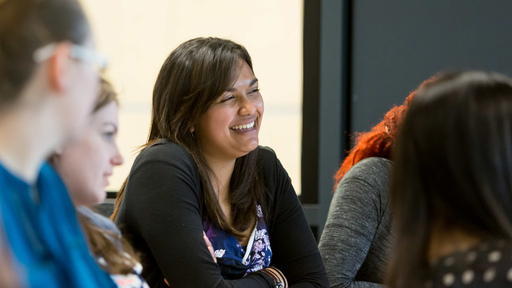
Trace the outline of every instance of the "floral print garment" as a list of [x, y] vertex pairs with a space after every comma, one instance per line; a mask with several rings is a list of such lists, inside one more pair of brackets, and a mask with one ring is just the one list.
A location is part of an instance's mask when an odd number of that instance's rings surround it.
[[236, 238], [208, 220], [204, 221], [203, 226], [205, 232], [212, 244], [222, 276], [226, 279], [238, 279], [243, 277], [250, 272], [254, 272], [269, 266], [271, 261], [272, 253], [267, 228], [263, 216], [261, 206], [257, 204], [257, 222], [249, 240], [247, 247], [242, 247], [239, 243]]
[[[149, 286], [146, 282], [141, 276], [142, 268], [141, 264], [137, 264], [133, 269], [132, 273], [128, 274], [110, 274], [111, 278], [116, 284], [118, 288], [149, 288]], [[101, 263], [105, 261], [101, 256], [98, 262]]]

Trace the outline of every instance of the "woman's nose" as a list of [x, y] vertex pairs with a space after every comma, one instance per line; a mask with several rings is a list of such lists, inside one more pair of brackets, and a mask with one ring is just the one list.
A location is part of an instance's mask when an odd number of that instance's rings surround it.
[[123, 164], [124, 160], [118, 149], [117, 144], [115, 148], [115, 153], [111, 160], [111, 161], [114, 166], [118, 166]]
[[249, 99], [247, 97], [243, 97], [243, 101], [241, 104], [240, 110], [239, 111], [240, 115], [251, 115], [255, 113], [256, 112], [256, 108], [255, 103], [254, 103]]

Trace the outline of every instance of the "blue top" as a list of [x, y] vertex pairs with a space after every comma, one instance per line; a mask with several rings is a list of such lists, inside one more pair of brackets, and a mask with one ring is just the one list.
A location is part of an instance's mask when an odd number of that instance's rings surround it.
[[32, 287], [72, 287], [76, 288], [95, 287], [116, 287], [108, 274], [99, 268], [90, 254], [76, 216], [75, 209], [62, 181], [48, 164], [43, 165], [39, 173], [35, 187], [30, 185], [8, 171], [0, 163], [0, 208], [7, 238], [13, 252], [13, 258], [22, 274], [20, 281]]
[[208, 220], [203, 223], [204, 230], [213, 247], [222, 276], [226, 279], [239, 279], [245, 276], [249, 273], [258, 271], [269, 266], [272, 258], [272, 253], [267, 228], [264, 219], [261, 207], [257, 204], [257, 221], [248, 243], [247, 247], [241, 246], [236, 238]]

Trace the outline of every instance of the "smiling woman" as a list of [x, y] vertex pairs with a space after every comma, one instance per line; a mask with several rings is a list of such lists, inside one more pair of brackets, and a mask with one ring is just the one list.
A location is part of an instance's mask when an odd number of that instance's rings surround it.
[[239, 75], [232, 87], [225, 92], [215, 101], [201, 118], [192, 130], [198, 137], [203, 155], [207, 158], [210, 163], [220, 162], [231, 159], [235, 159], [243, 156], [257, 148], [259, 142], [258, 138], [258, 134], [263, 115], [264, 107], [263, 100], [258, 88], [258, 82], [248, 64], [244, 61], [240, 60], [238, 65]]
[[159, 69], [164, 59], [168, 56], [170, 47], [175, 47], [189, 39], [210, 35], [216, 35], [238, 41], [250, 50], [260, 83], [264, 83], [263, 90], [266, 104], [265, 119], [266, 123], [279, 123], [279, 125], [264, 125], [259, 131], [259, 144], [271, 146], [276, 152], [291, 178], [297, 193], [300, 194], [301, 182], [300, 172], [302, 117], [302, 49], [303, 1], [289, 0], [222, 0], [222, 6], [217, 1], [189, 0], [183, 1], [151, 0], [151, 5], [139, 0], [83, 0], [85, 8], [90, 15], [99, 50], [108, 55], [110, 60], [108, 75], [113, 84], [120, 90], [123, 104], [119, 112], [120, 125], [130, 129], [121, 129], [119, 135], [119, 148], [125, 159], [124, 164], [115, 168], [107, 191], [118, 191], [127, 176], [135, 158], [134, 149], [146, 142], [151, 112], [151, 100], [150, 95]]
[[[271, 148], [257, 146], [264, 108], [258, 81], [254, 74], [251, 58], [244, 47], [231, 41], [217, 38], [197, 38], [185, 42], [170, 54], [161, 69], [154, 88], [151, 130], [148, 141], [137, 158], [123, 189], [119, 192], [113, 217], [133, 246], [142, 252], [143, 275], [152, 287], [180, 287], [289, 287], [328, 287], [327, 276], [314, 239], [288, 175]], [[217, 263], [213, 260], [205, 242], [204, 235], [210, 240]]]

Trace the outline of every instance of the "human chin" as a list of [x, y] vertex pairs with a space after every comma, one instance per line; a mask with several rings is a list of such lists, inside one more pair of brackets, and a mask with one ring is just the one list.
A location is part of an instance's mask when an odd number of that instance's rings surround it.
[[89, 188], [88, 186], [87, 191], [83, 191], [83, 195], [84, 194], [81, 198], [83, 199], [83, 203], [81, 203], [81, 205], [90, 206], [97, 205], [102, 203], [105, 201], [106, 197], [105, 187], [104, 187], [102, 182], [98, 181], [97, 180], [95, 184], [89, 183]]
[[100, 204], [104, 202], [106, 198], [106, 192], [104, 188], [102, 187], [100, 188], [95, 190], [91, 196], [90, 201], [91, 203], [88, 204], [88, 206], [96, 205]]
[[247, 143], [245, 144], [243, 149], [242, 150], [244, 154], [243, 156], [244, 156], [253, 151], [257, 148], [259, 144], [259, 140], [257, 136], [256, 137], [252, 139]]

